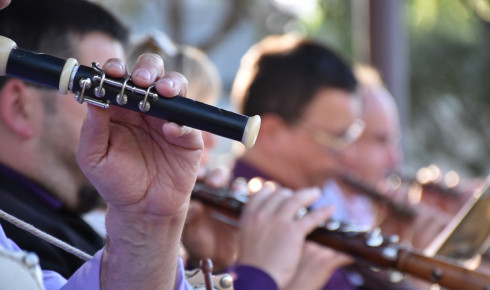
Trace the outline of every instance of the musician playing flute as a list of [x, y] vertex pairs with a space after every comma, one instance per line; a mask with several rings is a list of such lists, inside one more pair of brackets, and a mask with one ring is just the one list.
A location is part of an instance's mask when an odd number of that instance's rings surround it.
[[[315, 186], [320, 187], [329, 179], [333, 177], [341, 165], [341, 155], [362, 133], [364, 126], [361, 120], [359, 99], [356, 95], [357, 82], [351, 67], [341, 57], [324, 45], [314, 41], [291, 35], [270, 36], [255, 45], [244, 55], [232, 89], [232, 97], [239, 112], [247, 114], [259, 114], [263, 121], [257, 142], [251, 150], [245, 151], [238, 158], [233, 171], [235, 177], [243, 177], [248, 180], [257, 177], [274, 180], [282, 185], [296, 190], [302, 188]], [[305, 253], [291, 289], [357, 289], [368, 285], [363, 285], [367, 280], [355, 272], [340, 268], [346, 264], [345, 256], [333, 252], [328, 260], [318, 259], [319, 255]], [[402, 287], [388, 282], [374, 289], [385, 289]], [[385, 280], [372, 276], [372, 280]], [[339, 269], [330, 276], [331, 270]]]
[[[44, 286], [48, 289], [181, 289], [186, 286], [178, 259], [179, 242], [191, 190], [195, 180], [202, 149], [202, 139], [199, 131], [151, 117], [115, 108], [107, 110], [78, 104], [72, 98], [41, 89], [18, 80], [9, 78], [4, 81], [0, 95], [1, 109], [2, 151], [9, 150], [7, 156], [2, 161], [18, 173], [46, 190], [64, 182], [74, 183], [82, 178], [82, 174], [77, 178], [70, 176], [62, 162], [58, 162], [59, 169], [55, 173], [50, 170], [57, 164], [41, 155], [48, 137], [61, 137], [68, 145], [78, 141], [82, 120], [85, 116], [77, 154], [77, 161], [86, 176], [108, 203], [106, 245], [67, 282], [63, 277], [52, 271], [44, 271]], [[122, 43], [108, 34], [86, 28], [86, 32], [70, 34], [69, 42], [56, 44], [73, 49], [70, 55], [76, 55], [82, 62], [97, 61], [105, 62], [103, 69], [109, 76], [122, 77], [127, 73], [124, 63], [115, 57], [123, 58]], [[40, 26], [44, 20], [64, 27], [68, 18], [72, 20], [87, 18], [87, 26], [106, 19], [89, 20], [94, 5], [79, 1], [19, 1], [11, 3], [27, 10], [35, 10], [34, 17], [24, 33], [44, 33], [36, 30], [36, 20]], [[163, 61], [156, 55], [144, 54], [133, 70], [132, 79], [135, 85], [145, 88], [156, 82], [156, 90], [163, 96], [185, 95], [187, 84], [185, 78], [179, 74], [166, 74], [163, 68]], [[0, 236], [1, 245], [9, 250], [18, 251], [18, 246], [4, 235], [2, 230]], [[76, 207], [78, 197], [75, 190], [66, 188], [73, 191], [71, 198], [52, 196], [58, 200], [62, 199], [67, 205]], [[22, 24], [13, 17], [0, 25], [1, 29], [12, 28]], [[54, 34], [49, 38], [39, 40], [48, 46], [58, 35]], [[68, 14], [49, 13], [48, 9], [61, 10]], [[43, 104], [44, 100], [53, 102], [53, 108]], [[11, 38], [22, 37], [18, 33]], [[22, 18], [22, 13], [14, 15]]]

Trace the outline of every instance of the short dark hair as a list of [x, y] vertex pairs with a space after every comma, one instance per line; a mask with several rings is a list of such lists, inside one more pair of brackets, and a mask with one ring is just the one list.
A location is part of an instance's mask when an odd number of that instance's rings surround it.
[[282, 36], [271, 36], [252, 47], [242, 59], [241, 67], [237, 74], [232, 91], [232, 96], [239, 111], [246, 115], [263, 115], [267, 113], [277, 114], [290, 124], [294, 123], [301, 117], [303, 110], [311, 101], [319, 90], [325, 88], [337, 88], [352, 92], [356, 90], [357, 82], [350, 66], [345, 62], [337, 54], [321, 43], [289, 35]]
[[[6, 8], [0, 11], [0, 35], [10, 38], [21, 48], [54, 55], [63, 58], [76, 57], [73, 41], [75, 37], [91, 32], [103, 32], [126, 45], [128, 40], [128, 30], [111, 14], [99, 5], [83, 0], [15, 0]], [[0, 77], [0, 89], [2, 86], [3, 77]]]

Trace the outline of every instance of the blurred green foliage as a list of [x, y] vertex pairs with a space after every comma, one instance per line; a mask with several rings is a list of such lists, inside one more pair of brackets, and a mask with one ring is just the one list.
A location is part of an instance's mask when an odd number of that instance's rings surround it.
[[421, 162], [428, 159], [432, 156], [449, 166], [473, 176], [487, 175], [490, 163], [490, 136], [488, 111], [490, 107], [489, 95], [490, 91], [490, 66], [488, 53], [490, 36], [489, 24], [481, 19], [472, 8], [470, 1], [454, 0], [413, 0], [407, 2], [407, 22], [409, 29], [410, 56], [411, 126], [415, 140], [412, 147], [414, 154]]

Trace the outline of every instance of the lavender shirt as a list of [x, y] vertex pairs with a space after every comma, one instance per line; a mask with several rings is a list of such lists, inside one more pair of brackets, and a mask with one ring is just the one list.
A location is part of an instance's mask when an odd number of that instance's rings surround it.
[[[100, 290], [100, 277], [99, 275], [102, 256], [104, 250], [101, 249], [88, 261], [73, 274], [68, 281], [54, 271], [42, 271], [44, 287], [48, 290], [62, 289], [79, 290], [77, 289], [84, 290], [88, 289], [95, 290]], [[179, 260], [178, 271], [175, 290], [189, 290], [193, 288], [186, 282], [184, 274], [183, 264], [181, 260]], [[21, 249], [11, 240], [7, 238], [0, 224], [0, 246], [1, 246], [10, 251], [21, 251]]]

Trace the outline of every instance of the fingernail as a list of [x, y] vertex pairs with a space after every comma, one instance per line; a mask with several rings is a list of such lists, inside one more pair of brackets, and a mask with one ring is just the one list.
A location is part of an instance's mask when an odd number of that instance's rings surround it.
[[171, 88], [174, 88], [175, 84], [173, 80], [166, 78], [164, 78], [158, 81], [158, 82], [166, 85]]
[[124, 70], [124, 66], [119, 62], [115, 61], [110, 61], [105, 64], [106, 68], [107, 67], [115, 68], [119, 70]]
[[146, 80], [150, 80], [151, 78], [151, 74], [148, 70], [144, 69], [136, 69], [138, 70], [134, 71], [132, 75], [133, 77], [136, 76], [142, 79]]

